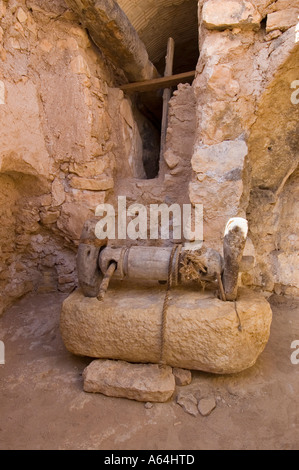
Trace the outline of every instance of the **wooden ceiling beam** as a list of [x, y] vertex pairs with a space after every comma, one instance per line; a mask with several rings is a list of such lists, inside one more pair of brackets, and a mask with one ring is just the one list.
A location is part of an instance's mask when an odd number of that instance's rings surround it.
[[139, 92], [139, 93], [155, 91], [159, 89], [169, 88], [174, 87], [181, 83], [192, 83], [195, 77], [196, 71], [190, 71], [192, 72], [187, 72], [179, 74], [148, 80], [126, 84], [120, 87], [121, 90], [127, 93]]

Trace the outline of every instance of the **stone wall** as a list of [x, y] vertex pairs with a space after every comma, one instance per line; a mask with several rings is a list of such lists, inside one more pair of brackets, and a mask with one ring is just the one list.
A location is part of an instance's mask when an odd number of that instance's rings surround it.
[[242, 284], [270, 292], [298, 294], [299, 285], [296, 270], [298, 263], [297, 211], [299, 106], [291, 102], [291, 83], [299, 78], [299, 42], [295, 43], [299, 9], [299, 2], [283, 1], [199, 0], [199, 32], [201, 53], [194, 85], [180, 85], [171, 98], [166, 148], [158, 177], [152, 178], [156, 171], [151, 165], [152, 156], [158, 152], [159, 136], [147, 118], [140, 113], [135, 98], [125, 96], [118, 86], [125, 81], [122, 71], [117, 69], [92, 42], [77, 18], [62, 0], [0, 0], [0, 213], [1, 217], [0, 278], [0, 311], [26, 292], [54, 290], [69, 292], [76, 286], [75, 257], [83, 222], [93, 215], [97, 205], [103, 202], [116, 203], [118, 195], [127, 196], [127, 203], [202, 203], [204, 207], [204, 236], [207, 244], [221, 250], [224, 226], [230, 216], [246, 216], [249, 221], [248, 253], [256, 255], [256, 266], [242, 277]]
[[[291, 102], [291, 83], [299, 78], [299, 44], [296, 40], [296, 25], [298, 21], [299, 3], [287, 0], [250, 2], [239, 0], [228, 1], [208, 0], [199, 2], [201, 54], [197, 69], [198, 73], [194, 85], [197, 102], [198, 125], [192, 163], [194, 174], [189, 190], [192, 203], [200, 202], [204, 203], [205, 241], [221, 250], [223, 232], [226, 222], [230, 216], [245, 216], [249, 221], [249, 234], [251, 245], [250, 251], [256, 255], [256, 266], [252, 271], [243, 275], [243, 283], [271, 292], [275, 287], [280, 292], [295, 292], [299, 287], [298, 280], [294, 274], [298, 259], [294, 237], [295, 230], [284, 222], [297, 209], [283, 206], [283, 201], [286, 196], [284, 187], [287, 182], [295, 187], [295, 176], [291, 176], [299, 164], [299, 145], [298, 136], [299, 108]], [[292, 197], [294, 207], [298, 201]]]
[[6, 1], [0, 0], [0, 60], [1, 64], [0, 81], [1, 130], [0, 135], [0, 201], [1, 223], [0, 280], [0, 312], [14, 300], [30, 290], [57, 290], [69, 293], [76, 284], [75, 254], [84, 221], [94, 214], [95, 207], [106, 200], [113, 191], [115, 166], [120, 175], [128, 177], [136, 176], [140, 151], [137, 144], [140, 140], [129, 102], [115, 86], [121, 71], [117, 71], [91, 42], [85, 30], [80, 27], [77, 19], [62, 1], [36, 0], [19, 1], [11, 0]]

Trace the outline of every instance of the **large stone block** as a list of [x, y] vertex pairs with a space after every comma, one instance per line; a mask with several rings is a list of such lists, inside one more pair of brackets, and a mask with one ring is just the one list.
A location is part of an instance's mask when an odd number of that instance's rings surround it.
[[[240, 289], [239, 296], [236, 306], [242, 327], [240, 332], [239, 322], [234, 303], [220, 301], [211, 293], [199, 291], [186, 286], [172, 290], [167, 316], [164, 355], [166, 363], [170, 366], [222, 374], [239, 372], [253, 365], [263, 350], [269, 338], [272, 315], [270, 305], [262, 295], [245, 289]], [[85, 298], [80, 290], [75, 291], [63, 303], [60, 325], [62, 337], [66, 347], [73, 354], [97, 358], [107, 358], [139, 363], [158, 363], [160, 359], [162, 310], [165, 291], [164, 287], [153, 285], [143, 287], [124, 283], [117, 283], [110, 287], [104, 301], [100, 302], [95, 298]]]
[[226, 1], [220, 0], [209, 0], [203, 5], [202, 16], [204, 26], [209, 29], [216, 29], [220, 30], [232, 28], [237, 28], [258, 30], [260, 28], [260, 24], [262, 17], [253, 4], [247, 1], [233, 0]]
[[233, 178], [232, 172], [236, 172], [238, 169], [238, 174], [242, 173], [244, 159], [248, 151], [245, 141], [241, 140], [237, 140], [235, 141], [225, 141], [217, 145], [196, 148], [195, 152], [192, 158], [192, 167], [195, 172], [199, 174], [200, 173], [207, 174], [208, 176], [218, 180], [218, 182], [230, 180]]
[[32, 175], [36, 176], [41, 180], [50, 179], [50, 160], [41, 126], [38, 91], [35, 85], [30, 81], [17, 83], [17, 85], [7, 81], [5, 82], [0, 82], [1, 125], [0, 142], [0, 172], [9, 174], [18, 172], [23, 175]]

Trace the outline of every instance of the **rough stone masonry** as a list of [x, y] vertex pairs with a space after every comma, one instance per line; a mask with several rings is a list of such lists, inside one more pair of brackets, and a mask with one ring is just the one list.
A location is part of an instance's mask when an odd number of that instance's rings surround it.
[[[95, 207], [102, 202], [114, 202], [117, 195], [127, 195], [131, 201], [146, 204], [167, 202], [204, 203], [205, 242], [211, 247], [219, 249], [226, 221], [232, 216], [244, 216], [249, 222], [249, 240], [246, 250], [256, 258], [255, 266], [242, 274], [241, 283], [251, 289], [298, 296], [299, 281], [298, 274], [298, 139], [299, 106], [291, 102], [291, 84], [299, 79], [297, 31], [299, 9], [298, 0], [260, 0], [253, 2], [238, 0], [199, 0], [197, 17], [194, 13], [194, 2], [166, 0], [153, 3], [148, 0], [140, 0], [139, 5], [144, 14], [139, 15], [136, 3], [120, 0], [119, 7], [137, 33], [136, 42], [143, 41], [139, 71], [156, 69], [165, 54], [165, 39], [174, 34], [178, 54], [183, 47], [185, 59], [192, 44], [200, 51], [195, 80], [192, 85], [180, 85], [173, 95], [170, 104], [166, 149], [157, 179], [146, 180], [142, 153], [152, 156], [153, 149], [145, 148], [144, 142], [159, 142], [159, 136], [148, 118], [137, 107], [133, 98], [124, 94], [119, 87], [133, 78], [121, 63], [121, 47], [116, 44], [114, 57], [105, 50], [95, 46], [86, 22], [83, 26], [77, 13], [63, 0], [0, 0], [0, 99], [1, 115], [0, 188], [1, 240], [0, 263], [0, 312], [28, 291], [52, 291], [69, 292], [77, 285], [75, 258], [83, 223], [94, 214]], [[170, 13], [166, 18], [161, 14], [166, 7]]]

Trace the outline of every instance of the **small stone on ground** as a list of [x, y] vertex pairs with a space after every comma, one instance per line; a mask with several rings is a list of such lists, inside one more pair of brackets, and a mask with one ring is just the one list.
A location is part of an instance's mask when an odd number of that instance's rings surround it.
[[206, 416], [210, 415], [212, 411], [216, 408], [216, 402], [214, 398], [203, 398], [205, 399], [201, 399], [198, 404], [198, 409], [200, 413], [202, 416]]
[[195, 417], [198, 416], [197, 398], [191, 393], [187, 391], [180, 391], [177, 397], [177, 403], [182, 407], [185, 412]]
[[146, 402], [145, 405], [144, 405], [146, 409], [152, 409], [153, 407], [153, 403], [149, 402]]

